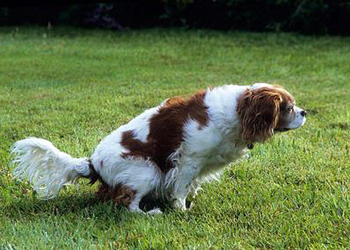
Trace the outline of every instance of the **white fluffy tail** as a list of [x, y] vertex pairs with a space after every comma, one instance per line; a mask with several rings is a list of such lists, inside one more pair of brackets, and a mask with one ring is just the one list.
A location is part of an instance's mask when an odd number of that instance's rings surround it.
[[17, 142], [11, 147], [11, 154], [14, 155], [14, 159], [12, 163], [17, 166], [13, 171], [14, 177], [28, 180], [34, 187], [41, 199], [50, 199], [56, 197], [62, 187], [66, 184], [84, 176], [87, 177], [90, 173], [89, 162], [87, 158], [73, 158], [69, 155], [60, 151], [50, 142], [46, 140], [37, 138], [28, 138]]

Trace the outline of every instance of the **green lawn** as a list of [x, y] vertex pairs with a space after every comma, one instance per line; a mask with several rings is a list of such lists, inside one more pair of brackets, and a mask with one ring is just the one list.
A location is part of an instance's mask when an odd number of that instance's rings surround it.
[[[63, 249], [125, 248], [132, 249], [195, 249], [306, 248], [350, 248], [350, 38], [328, 37], [309, 37], [291, 34], [268, 34], [233, 32], [170, 30], [145, 30], [120, 32], [88, 30], [69, 28], [3, 28], [0, 34], [0, 248], [17, 249]], [[100, 203], [94, 197], [95, 186], [89, 186], [85, 180], [80, 185], [68, 187], [54, 200], [41, 201], [36, 198], [30, 185], [13, 180], [9, 163], [9, 147], [16, 141], [31, 135], [50, 140], [60, 149], [76, 157], [90, 156], [99, 141], [112, 131], [146, 109], [154, 106], [169, 96], [180, 95], [186, 96], [201, 88], [226, 84], [250, 84], [255, 82], [267, 82], [282, 85], [294, 95], [298, 105], [308, 110], [308, 119], [305, 126], [297, 130], [278, 135], [263, 145], [256, 145], [250, 153], [250, 158], [228, 167], [221, 181], [207, 184], [197, 198], [195, 207], [186, 213], [170, 210], [161, 215], [152, 217], [128, 213], [126, 209], [116, 207], [111, 203]]]

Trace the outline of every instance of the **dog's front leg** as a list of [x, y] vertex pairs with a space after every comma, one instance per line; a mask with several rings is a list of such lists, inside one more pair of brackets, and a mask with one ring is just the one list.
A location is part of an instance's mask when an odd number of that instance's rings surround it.
[[184, 159], [184, 164], [180, 166], [179, 167], [179, 171], [176, 177], [176, 179], [174, 187], [172, 196], [173, 202], [173, 206], [180, 209], [183, 211], [187, 210], [186, 209], [186, 198], [190, 190], [191, 186], [191, 185], [195, 180], [199, 173], [201, 168], [200, 166], [201, 166], [199, 162], [193, 161], [193, 159]]

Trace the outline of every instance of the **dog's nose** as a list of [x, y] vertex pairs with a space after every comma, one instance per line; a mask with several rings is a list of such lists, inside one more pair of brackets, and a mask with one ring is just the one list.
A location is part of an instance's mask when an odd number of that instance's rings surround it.
[[306, 116], [307, 112], [308, 111], [302, 110], [301, 113], [302, 116]]

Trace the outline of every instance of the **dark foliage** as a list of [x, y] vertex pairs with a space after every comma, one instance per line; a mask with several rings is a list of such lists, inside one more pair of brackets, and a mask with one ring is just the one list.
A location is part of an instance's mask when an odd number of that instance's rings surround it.
[[33, 24], [46, 25], [50, 22], [53, 26], [63, 24], [114, 29], [155, 27], [153, 26], [224, 29], [240, 29], [258, 31], [293, 31], [310, 34], [327, 34], [350, 35], [350, 1], [324, 0], [224, 0], [157, 0], [149, 1], [131, 0], [129, 1], [112, 1], [101, 3], [65, 5], [39, 5], [15, 7], [2, 7], [0, 11], [0, 23], [4, 25], [14, 25]]

